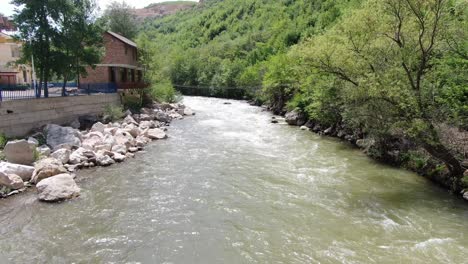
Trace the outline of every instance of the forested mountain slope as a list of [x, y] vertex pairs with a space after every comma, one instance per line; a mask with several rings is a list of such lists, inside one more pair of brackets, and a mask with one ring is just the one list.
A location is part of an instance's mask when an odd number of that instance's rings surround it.
[[140, 35], [139, 42], [146, 52], [142, 62], [150, 69], [148, 77], [161, 88], [173, 85], [188, 85], [208, 87], [250, 87], [252, 96], [258, 101], [269, 105], [276, 114], [295, 109], [307, 116], [313, 126], [324, 128], [332, 135], [350, 135], [348, 140], [359, 143], [374, 158], [413, 169], [458, 192], [468, 187], [468, 50], [468, 2], [464, 0], [353, 0], [345, 1], [323, 0], [241, 0], [207, 1], [200, 7], [146, 23]]

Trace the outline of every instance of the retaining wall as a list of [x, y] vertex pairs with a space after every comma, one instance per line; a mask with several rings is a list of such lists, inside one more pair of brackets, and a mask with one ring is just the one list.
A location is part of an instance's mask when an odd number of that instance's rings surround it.
[[87, 114], [99, 114], [103, 113], [105, 106], [110, 104], [115, 105], [120, 104], [120, 96], [117, 94], [100, 94], [98, 95], [90, 95], [62, 97], [34, 99], [30, 100], [17, 100], [0, 102], [0, 131], [11, 137], [18, 137], [27, 135], [32, 129], [40, 127], [47, 124], [58, 124], [63, 125], [71, 122], [78, 117]]

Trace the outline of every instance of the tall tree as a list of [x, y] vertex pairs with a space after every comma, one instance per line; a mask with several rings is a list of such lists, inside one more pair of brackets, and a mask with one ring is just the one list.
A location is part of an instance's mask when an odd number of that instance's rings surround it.
[[104, 17], [107, 22], [109, 29], [114, 32], [122, 35], [130, 39], [134, 39], [137, 34], [137, 29], [136, 16], [132, 12], [132, 7], [128, 5], [125, 1], [120, 2], [116, 1], [112, 1], [107, 7], [104, 13]]
[[[24, 46], [22, 61], [28, 61], [32, 55], [38, 70], [40, 83], [39, 88], [40, 92], [44, 86], [44, 96], [48, 98], [48, 83], [50, 76], [54, 73], [58, 76], [63, 77], [65, 82], [74, 76], [77, 77], [82, 73], [87, 65], [93, 65], [99, 61], [100, 57], [100, 47], [102, 43], [102, 31], [100, 26], [96, 22], [93, 12], [95, 5], [94, 0], [46, 0], [42, 1], [24, 0], [15, 0], [11, 2], [21, 8], [14, 16], [14, 19], [19, 31], [18, 37], [25, 43]], [[64, 88], [62, 93], [65, 94]]]

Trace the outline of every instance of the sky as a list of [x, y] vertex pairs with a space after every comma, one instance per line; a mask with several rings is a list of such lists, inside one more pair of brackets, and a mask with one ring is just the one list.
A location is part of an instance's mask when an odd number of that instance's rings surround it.
[[[126, 1], [129, 5], [134, 7], [137, 8], [142, 8], [152, 3], [163, 2], [168, 0], [126, 0]], [[14, 6], [10, 4], [10, 0], [0, 0], [0, 13], [2, 13], [7, 16], [11, 16], [14, 12]], [[108, 4], [114, 0], [96, 0], [96, 1], [99, 5], [101, 9], [101, 10], [105, 9]], [[190, 1], [194, 1], [196, 0], [192, 0]]]

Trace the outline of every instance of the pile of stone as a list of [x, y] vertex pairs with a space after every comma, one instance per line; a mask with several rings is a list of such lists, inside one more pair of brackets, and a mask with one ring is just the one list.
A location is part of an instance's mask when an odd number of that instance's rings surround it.
[[[97, 166], [109, 166], [113, 164], [122, 162], [129, 158], [133, 158], [136, 152], [140, 151], [149, 143], [154, 140], [159, 140], [167, 138], [167, 127], [172, 120], [181, 119], [185, 116], [195, 115], [191, 109], [181, 104], [154, 104], [152, 109], [142, 108], [139, 114], [133, 114], [129, 111], [125, 112], [126, 116], [122, 121], [104, 123], [96, 122], [88, 129], [81, 131], [70, 126], [62, 126], [51, 124], [44, 127], [43, 132], [27, 139], [11, 141], [7, 143], [3, 151], [7, 162], [0, 162], [0, 187], [9, 191], [6, 196], [22, 192], [29, 186], [36, 185], [39, 200], [50, 202], [59, 201], [79, 196], [80, 190], [75, 181], [74, 172], [79, 169]], [[39, 146], [38, 138], [45, 138], [46, 144]], [[76, 119], [73, 127], [79, 127]]]

